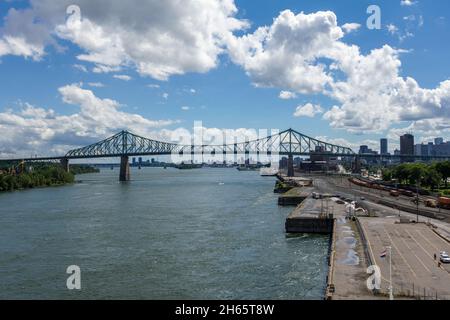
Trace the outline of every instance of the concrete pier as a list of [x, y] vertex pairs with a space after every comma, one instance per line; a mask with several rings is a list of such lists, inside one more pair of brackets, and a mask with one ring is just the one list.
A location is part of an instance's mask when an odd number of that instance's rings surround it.
[[61, 165], [64, 170], [64, 171], [69, 172], [70, 170], [69, 163], [69, 159], [65, 158], [62, 158], [60, 161]]
[[293, 155], [291, 154], [289, 154], [288, 159], [288, 169], [287, 176], [290, 177], [294, 177], [294, 166]]
[[286, 233], [301, 233], [324, 234], [331, 234], [333, 230], [334, 218], [332, 214], [326, 212], [320, 201], [310, 198], [306, 198], [287, 218], [285, 223]]
[[125, 182], [130, 180], [130, 174], [129, 157], [127, 156], [123, 156], [121, 157], [120, 170], [120, 174], [119, 179], [121, 182]]
[[280, 195], [278, 199], [278, 205], [283, 206], [296, 206], [303, 202], [304, 200], [310, 196], [312, 190], [311, 188], [295, 187]]

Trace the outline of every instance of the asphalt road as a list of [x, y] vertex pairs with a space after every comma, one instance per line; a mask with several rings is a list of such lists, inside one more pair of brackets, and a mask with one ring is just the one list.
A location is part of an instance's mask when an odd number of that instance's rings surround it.
[[[375, 203], [371, 198], [355, 188], [349, 187], [337, 182], [335, 177], [314, 177], [314, 184], [318, 192], [324, 193], [337, 194], [356, 201], [363, 207], [379, 218], [360, 218], [361, 223], [368, 242], [371, 257], [380, 268], [382, 275], [382, 288], [385, 293], [389, 285], [389, 259], [380, 257], [380, 253], [388, 246], [392, 246], [392, 273], [395, 295], [411, 296], [426, 295], [428, 299], [435, 298], [437, 294], [439, 299], [450, 299], [450, 265], [441, 264], [440, 268], [434, 258], [435, 253], [438, 257], [440, 251], [450, 252], [450, 244], [438, 236], [425, 224], [398, 224], [399, 216], [413, 220], [417, 219], [415, 214], [404, 212], [394, 208]], [[440, 233], [450, 238], [450, 224], [441, 220], [419, 217], [419, 222], [429, 222], [436, 226]], [[361, 196], [365, 196], [365, 200], [361, 200]]]
[[450, 244], [439, 237], [426, 224], [394, 224], [399, 219], [391, 218], [359, 218], [369, 245], [369, 250], [376, 265], [380, 266], [382, 277], [382, 287], [386, 292], [389, 285], [389, 255], [383, 259], [380, 255], [387, 247], [392, 247], [392, 276], [395, 295], [426, 295], [428, 299], [437, 297], [441, 299], [450, 299], [450, 265], [438, 265], [438, 260], [434, 260], [434, 253], [438, 257], [441, 251], [450, 251]]

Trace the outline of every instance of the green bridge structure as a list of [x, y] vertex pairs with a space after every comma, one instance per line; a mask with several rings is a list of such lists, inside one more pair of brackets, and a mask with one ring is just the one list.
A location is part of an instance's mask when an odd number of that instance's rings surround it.
[[390, 155], [363, 155], [357, 154], [350, 148], [329, 143], [310, 137], [292, 129], [289, 129], [270, 136], [250, 141], [229, 144], [213, 145], [178, 144], [159, 141], [143, 137], [124, 130], [106, 139], [84, 147], [68, 151], [65, 155], [61, 156], [38, 157], [9, 159], [0, 159], [0, 161], [17, 162], [54, 161], [58, 159], [65, 170], [69, 171], [69, 161], [77, 159], [112, 158], [120, 158], [120, 168], [119, 181], [130, 181], [129, 157], [140, 156], [179, 155], [179, 156], [200, 154], [205, 155], [231, 155], [271, 155], [288, 156], [288, 176], [294, 176], [293, 156], [309, 156], [313, 154], [317, 156], [345, 158], [357, 164], [363, 158], [377, 158], [381, 159], [398, 158], [418, 159], [426, 161], [436, 159], [440, 160], [449, 159], [450, 157], [434, 156]]

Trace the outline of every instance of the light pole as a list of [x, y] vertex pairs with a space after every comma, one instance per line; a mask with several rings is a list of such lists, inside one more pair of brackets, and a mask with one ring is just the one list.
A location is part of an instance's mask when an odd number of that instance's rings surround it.
[[439, 202], [440, 194], [440, 180], [438, 183], [438, 187], [437, 200], [437, 204], [439, 212], [440, 214], [441, 212], [441, 206]]
[[416, 198], [417, 214], [417, 218], [416, 220], [418, 224], [419, 222], [419, 199], [418, 186], [418, 182], [416, 182]]
[[390, 246], [386, 248], [389, 249], [389, 283], [390, 281], [389, 290], [389, 298], [390, 300], [394, 300], [393, 292], [392, 279], [392, 257], [391, 259], [392, 253], [392, 247]]

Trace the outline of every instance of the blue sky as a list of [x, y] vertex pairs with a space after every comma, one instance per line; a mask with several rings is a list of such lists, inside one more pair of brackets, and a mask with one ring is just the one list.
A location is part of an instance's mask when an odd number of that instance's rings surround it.
[[[69, 2], [79, 5], [84, 20], [103, 30], [114, 30], [135, 37], [133, 51], [142, 50], [142, 57], [129, 52], [118, 62], [106, 63], [105, 50], [94, 47], [96, 33], [87, 27], [88, 40], [67, 31], [54, 31], [66, 20], [65, 5], [53, 6], [51, 1], [9, 1], [0, 3], [0, 14], [4, 20], [0, 24], [0, 129], [14, 132], [0, 139], [0, 155], [41, 152], [43, 147], [50, 153], [55, 153], [84, 142], [94, 141], [122, 127], [139, 133], [167, 138], [167, 133], [180, 127], [191, 128], [195, 120], [202, 120], [204, 126], [210, 128], [270, 128], [286, 129], [291, 127], [308, 135], [346, 144], [354, 148], [363, 142], [377, 148], [377, 140], [386, 136], [390, 138], [392, 148], [396, 146], [398, 134], [413, 130], [419, 142], [426, 141], [437, 135], [449, 138], [448, 112], [450, 108], [448, 87], [440, 85], [450, 77], [450, 42], [448, 38], [450, 33], [450, 2], [443, 0], [418, 0], [403, 6], [400, 0], [374, 1], [295, 1], [279, 0], [243, 1], [224, 1], [235, 5], [237, 11], [227, 11], [217, 19], [230, 17], [248, 26], [227, 29], [231, 35], [243, 43], [242, 37], [252, 34], [260, 27], [271, 26], [284, 9], [292, 13], [285, 37], [292, 37], [293, 42], [308, 31], [314, 39], [322, 30], [330, 15], [317, 17], [317, 30], [301, 30], [293, 21], [301, 21], [320, 12], [330, 11], [337, 17], [336, 29], [348, 23], [360, 24], [357, 28], [331, 41], [345, 44], [347, 51], [353, 45], [359, 47], [361, 57], [369, 56], [371, 51], [387, 45], [398, 53], [383, 53], [402, 62], [388, 90], [377, 85], [374, 90], [383, 93], [390, 89], [401, 94], [385, 106], [372, 105], [370, 110], [379, 110], [379, 114], [389, 114], [389, 124], [370, 127], [371, 123], [380, 123], [380, 119], [372, 115], [361, 128], [347, 119], [357, 107], [377, 101], [376, 93], [370, 101], [361, 100], [356, 104], [354, 96], [337, 98], [338, 92], [327, 93], [326, 86], [318, 90], [302, 90], [302, 80], [281, 79], [270, 69], [272, 56], [267, 48], [265, 58], [251, 57], [252, 51], [239, 51], [224, 40], [214, 46], [222, 49], [213, 66], [203, 61], [203, 48], [210, 54], [210, 44], [203, 43], [202, 48], [181, 46], [175, 50], [174, 59], [180, 59], [179, 64], [169, 65], [179, 71], [168, 74], [167, 78], [156, 76], [154, 71], [144, 72], [136, 66], [141, 62], [153, 69], [168, 70], [166, 65], [160, 68], [160, 57], [148, 48], [156, 44], [145, 37], [155, 29], [164, 31], [165, 21], [158, 25], [143, 18], [140, 26], [145, 32], [140, 33], [125, 20], [113, 26], [114, 17], [121, 15], [113, 6], [102, 15], [97, 13], [102, 1], [93, 1], [88, 5], [81, 0]], [[107, 98], [117, 103], [117, 109], [126, 114], [123, 122], [119, 114], [116, 123], [110, 119], [108, 125], [100, 118], [80, 121], [79, 126], [61, 125], [56, 116], [70, 116], [80, 112], [80, 107], [84, 102], [87, 110], [97, 110], [86, 105], [92, 101], [89, 90], [101, 106]], [[381, 9], [381, 30], [370, 30], [366, 27], [367, 7], [376, 3]], [[305, 62], [310, 65], [343, 63], [343, 58], [329, 58], [333, 53], [325, 53], [325, 57]], [[344, 81], [351, 68], [338, 67], [336, 73], [327, 68], [327, 74], [334, 74], [333, 82]], [[296, 109], [308, 104], [318, 112], [313, 115], [294, 116]], [[419, 87], [414, 92], [401, 89], [407, 76], [415, 79]], [[135, 127], [131, 115], [139, 115], [144, 119], [163, 122], [150, 128], [144, 120]], [[284, 52], [287, 69], [295, 67], [293, 60], [298, 54], [293, 50]], [[54, 110], [52, 115], [35, 115], [39, 112], [22, 113], [29, 106], [35, 110]], [[208, 12], [206, 8], [200, 13], [197, 8], [184, 10], [195, 19]], [[112, 72], [96, 73], [94, 69], [98, 65], [119, 68]], [[278, 97], [281, 91], [291, 91], [297, 98], [285, 100]], [[124, 46], [125, 50], [129, 50], [124, 38], [114, 38], [114, 33], [107, 36]], [[364, 97], [364, 87], [357, 86], [347, 90], [354, 91], [360, 90], [358, 97]], [[193, 37], [202, 27], [198, 26], [185, 34]], [[381, 80], [389, 70], [379, 74], [366, 75]], [[24, 40], [20, 46], [13, 43], [11, 38]], [[115, 77], [122, 75], [130, 76], [129, 82]], [[355, 116], [364, 118], [367, 113], [362, 111]], [[92, 54], [88, 59], [80, 59], [80, 55]], [[35, 143], [17, 142], [31, 138]], [[168, 33], [168, 37], [178, 38], [177, 33]], [[149, 10], [153, 10], [152, 1], [147, 1]], [[422, 92], [439, 88], [440, 92]], [[78, 127], [83, 128], [78, 141]], [[405, 102], [408, 112], [401, 111]], [[190, 59], [195, 59], [195, 66], [190, 65]], [[308, 51], [301, 55], [317, 55]], [[98, 130], [84, 127], [99, 126]], [[162, 46], [161, 51], [172, 49]], [[184, 57], [187, 51], [193, 56]], [[421, 97], [432, 95], [424, 101]], [[136, 47], [141, 40], [143, 47]], [[333, 106], [339, 108], [330, 113]], [[29, 51], [26, 46], [37, 49]], [[268, 62], [268, 67], [259, 67]]]

